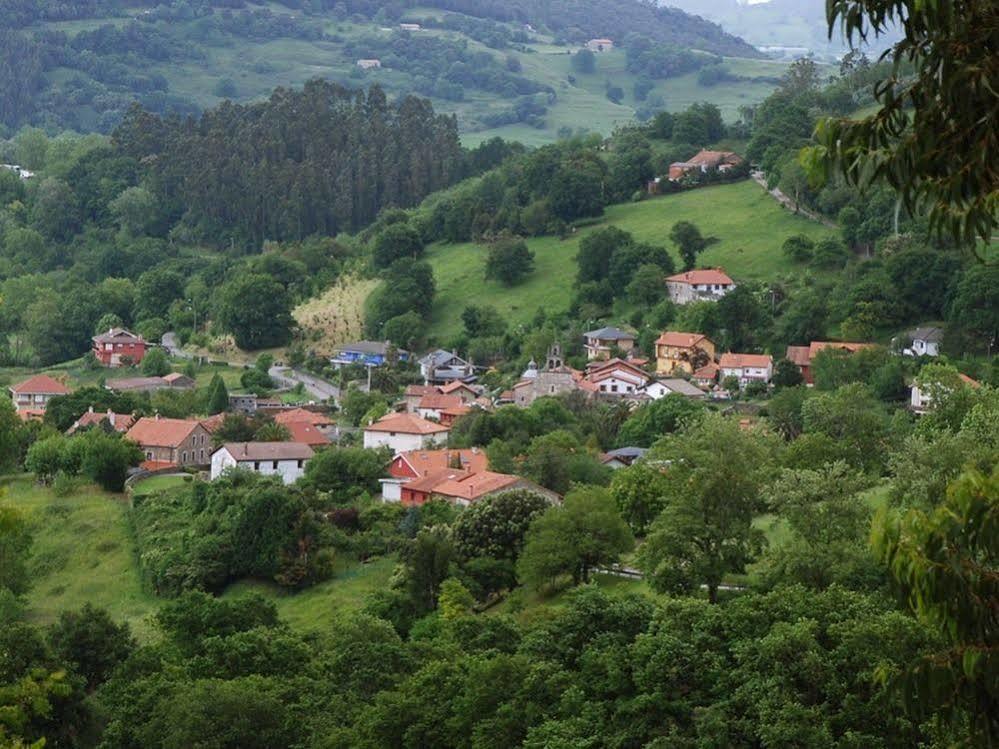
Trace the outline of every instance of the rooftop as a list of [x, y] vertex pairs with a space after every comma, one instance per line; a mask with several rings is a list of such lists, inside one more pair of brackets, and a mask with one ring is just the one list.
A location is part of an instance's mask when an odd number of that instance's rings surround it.
[[159, 447], [177, 447], [202, 423], [197, 420], [174, 419], [157, 417], [142, 417], [129, 429], [125, 437], [141, 445], [147, 445]]
[[601, 340], [635, 340], [635, 334], [624, 331], [615, 327], [606, 327], [587, 332], [583, 335], [587, 338], [593, 338]]
[[[703, 391], [686, 380], [679, 378], [664, 378], [657, 381], [674, 393], [681, 395], [693, 397], [699, 397], [703, 396]], [[699, 372], [706, 368], [702, 368]]]
[[666, 282], [683, 283], [691, 285], [731, 285], [735, 282], [720, 268], [715, 268], [711, 269], [696, 269], [677, 274], [667, 277]]
[[334, 422], [326, 415], [302, 408], [295, 408], [280, 412], [274, 415], [274, 421], [285, 425], [296, 422], [300, 422], [317, 426], [329, 425]]
[[40, 374], [32, 377], [16, 385], [10, 387], [11, 392], [17, 394], [66, 394], [70, 393], [70, 389], [62, 382], [48, 375]]
[[910, 334], [913, 340], [921, 340], [929, 342], [940, 342], [944, 334], [943, 328], [928, 326], [926, 327], [919, 327], [913, 330]]
[[123, 328], [110, 328], [107, 332], [94, 336], [92, 340], [98, 343], [134, 343], [142, 341], [142, 337]]
[[304, 460], [312, 457], [315, 453], [308, 445], [297, 442], [237, 442], [233, 443], [226, 443], [219, 448], [227, 451], [237, 461], [280, 460]]
[[772, 365], [772, 357], [765, 355], [733, 353], [726, 353], [721, 355], [719, 365], [722, 368], [740, 369], [745, 367], [762, 368], [766, 368]]
[[426, 435], [449, 431], [449, 428], [416, 415], [403, 413], [393, 413], [385, 416], [372, 424], [364, 427], [364, 431], [385, 432]]
[[709, 340], [704, 334], [672, 331], [665, 331], [656, 341], [657, 345], [685, 348], [692, 348], [698, 344]]
[[430, 474], [448, 470], [453, 460], [459, 460], [463, 470], [476, 471], [486, 470], [488, 463], [488, 458], [483, 450], [477, 448], [466, 449], [417, 450], [404, 452], [395, 457], [403, 459], [419, 476], [426, 476]]
[[288, 431], [292, 442], [310, 445], [311, 446], [326, 446], [330, 444], [330, 440], [312, 424], [302, 421], [293, 421], [282, 424]]

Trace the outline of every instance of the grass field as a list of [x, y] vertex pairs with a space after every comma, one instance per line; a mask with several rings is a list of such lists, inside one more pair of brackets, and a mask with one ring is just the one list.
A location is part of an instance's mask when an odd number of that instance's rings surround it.
[[709, 187], [632, 203], [609, 206], [600, 225], [587, 227], [565, 241], [550, 236], [528, 240], [535, 255], [535, 271], [524, 283], [511, 289], [484, 279], [486, 248], [472, 243], [433, 245], [428, 254], [438, 284], [430, 332], [440, 343], [461, 330], [460, 312], [470, 304], [494, 305], [513, 324], [529, 321], [539, 307], [558, 312], [567, 308], [572, 298], [576, 256], [579, 240], [600, 226], [614, 225], [632, 233], [637, 240], [670, 247], [668, 230], [681, 219], [695, 222], [704, 234], [720, 239], [701, 255], [698, 265], [723, 267], [736, 280], [772, 280], [799, 272], [794, 266], [790, 266], [779, 250], [784, 239], [797, 233], [817, 239], [832, 235], [833, 230], [784, 210], [755, 183], [749, 181]]
[[364, 300], [379, 283], [376, 279], [339, 279], [337, 284], [325, 291], [321, 296], [307, 301], [293, 310], [293, 316], [302, 329], [310, 348], [321, 354], [332, 354], [336, 345], [363, 337], [363, 310]]
[[[52, 623], [61, 611], [77, 609], [88, 601], [109, 611], [115, 620], [128, 622], [140, 640], [147, 640], [156, 634], [150, 618], [164, 602], [144, 589], [136, 560], [126, 498], [86, 487], [65, 498], [56, 497], [51, 490], [34, 484], [29, 478], [17, 477], [0, 481], [2, 500], [26, 512], [35, 533], [30, 562], [31, 586], [27, 598], [29, 620], [42, 624]], [[345, 557], [337, 559], [333, 579], [302, 592], [288, 593], [266, 582], [246, 581], [232, 585], [223, 595], [230, 596], [255, 591], [274, 601], [282, 618], [300, 631], [319, 632], [336, 612], [359, 609], [369, 593], [386, 587], [396, 562], [391, 558], [383, 558], [363, 565]], [[140, 483], [138, 491], [151, 492], [175, 486], [183, 479], [159, 477]]]

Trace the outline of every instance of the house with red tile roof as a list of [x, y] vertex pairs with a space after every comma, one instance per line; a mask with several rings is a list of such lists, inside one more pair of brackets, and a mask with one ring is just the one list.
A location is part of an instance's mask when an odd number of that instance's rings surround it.
[[744, 159], [734, 152], [722, 151], [712, 151], [704, 149], [685, 162], [674, 162], [669, 165], [668, 178], [672, 181], [678, 181], [687, 175], [693, 173], [703, 174], [713, 170], [723, 173], [730, 171], [731, 169], [744, 163]]
[[286, 425], [293, 423], [305, 423], [310, 425], [326, 436], [335, 431], [335, 422], [329, 415], [300, 407], [292, 409], [281, 411], [274, 414], [274, 421], [279, 424]]
[[96, 335], [92, 339], [92, 352], [95, 358], [103, 365], [109, 367], [129, 366], [140, 364], [148, 348], [147, 342], [141, 336], [123, 328], [110, 328], [107, 332]]
[[401, 490], [402, 486], [419, 479], [448, 470], [459, 470], [475, 472], [487, 470], [488, 466], [488, 459], [484, 451], [478, 448], [464, 449], [414, 450], [396, 454], [388, 468], [389, 477], [381, 480], [382, 496], [385, 501], [401, 502]]
[[772, 378], [773, 370], [773, 361], [771, 356], [767, 355], [732, 353], [721, 354], [718, 364], [721, 380], [734, 375], [739, 381], [740, 387], [744, 387], [750, 382], [756, 381], [766, 383]]
[[716, 301], [737, 287], [734, 281], [720, 268], [692, 270], [666, 277], [667, 290], [671, 300], [676, 304], [682, 305], [697, 301]]
[[392, 413], [363, 428], [363, 447], [368, 448], [390, 447], [395, 453], [411, 450], [427, 449], [440, 445], [446, 444], [450, 430], [447, 426], [426, 419], [414, 414], [400, 413]]
[[602, 362], [596, 362], [587, 368], [587, 372], [584, 379], [596, 387], [596, 392], [600, 395], [612, 398], [634, 396], [643, 391], [644, 387], [652, 380], [651, 376], [641, 368], [619, 358], [615, 358]]
[[813, 341], [807, 346], [788, 346], [785, 357], [799, 368], [807, 384], [814, 384], [811, 368], [815, 356], [822, 351], [829, 349], [837, 350], [847, 353], [854, 353], [861, 350], [874, 347], [874, 343], [839, 342], [825, 341]]
[[171, 465], [180, 467], [187, 466], [207, 466], [210, 462], [212, 449], [210, 434], [201, 421], [192, 419], [179, 419], [156, 417], [143, 417], [138, 419], [125, 434], [125, 438], [135, 442], [142, 450], [145, 456], [144, 467], [152, 465], [159, 467]]
[[37, 418], [43, 416], [48, 403], [53, 397], [70, 394], [70, 389], [62, 382], [49, 375], [39, 374], [8, 388], [15, 408], [22, 419]]
[[514, 475], [483, 471], [476, 472], [457, 469], [446, 469], [402, 485], [400, 500], [404, 506], [419, 506], [432, 499], [441, 499], [460, 506], [466, 506], [490, 496], [503, 492], [521, 489], [531, 491], [546, 497], [553, 503], [559, 501], [559, 495], [528, 480]]
[[331, 442], [328, 436], [311, 424], [304, 421], [291, 421], [281, 425], [289, 432], [289, 441], [307, 445], [314, 449], [319, 449], [330, 446]]
[[252, 471], [261, 475], [279, 476], [284, 484], [291, 484], [303, 476], [306, 463], [313, 457], [314, 451], [308, 445], [296, 442], [242, 442], [238, 443], [226, 443], [212, 453], [210, 479], [215, 480], [230, 470], [239, 469]]
[[131, 414], [118, 414], [109, 409], [105, 412], [95, 412], [92, 405], [86, 413], [82, 414], [67, 431], [68, 436], [78, 431], [97, 426], [103, 427], [106, 423], [108, 428], [119, 433], [126, 433], [133, 424], [137, 418]]
[[656, 371], [658, 375], [670, 375], [682, 371], [691, 374], [709, 364], [714, 363], [715, 353], [715, 345], [705, 334], [674, 331], [666, 331], [655, 341], [655, 347], [657, 364]]

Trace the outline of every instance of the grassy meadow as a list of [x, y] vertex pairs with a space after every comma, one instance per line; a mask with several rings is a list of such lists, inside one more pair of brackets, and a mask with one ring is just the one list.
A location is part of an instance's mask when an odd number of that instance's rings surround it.
[[[61, 611], [77, 609], [88, 602], [107, 609], [115, 620], [128, 622], [139, 640], [148, 640], [156, 634], [150, 618], [164, 602], [143, 587], [128, 512], [128, 499], [123, 495], [112, 495], [84, 485], [67, 497], [57, 497], [51, 489], [35, 484], [30, 477], [10, 477], [0, 482], [1, 500], [27, 513], [35, 534], [30, 561], [31, 587], [26, 597], [29, 620], [43, 625], [55, 621]], [[290, 593], [263, 581], [240, 581], [224, 592], [225, 597], [254, 591], [274, 601], [282, 618], [299, 631], [319, 632], [337, 612], [360, 609], [369, 593], [386, 587], [394, 567], [394, 558], [382, 558], [363, 565], [345, 556], [337, 559], [333, 578], [302, 592]], [[152, 493], [180, 485], [185, 480], [174, 477], [157, 477], [137, 484], [136, 493]]]
[[633, 234], [637, 240], [666, 246], [674, 250], [668, 239], [669, 229], [680, 220], [694, 221], [705, 235], [719, 239], [699, 257], [699, 266], [721, 265], [735, 280], [771, 281], [799, 272], [779, 251], [785, 238], [800, 233], [817, 240], [834, 234], [833, 230], [783, 209], [756, 182], [748, 181], [715, 186], [609, 207], [600, 223], [582, 229], [566, 240], [550, 237], [531, 238], [528, 243], [535, 254], [535, 271], [521, 284], [512, 288], [484, 279], [486, 247], [473, 243], [437, 244], [428, 249], [428, 259], [434, 270], [437, 289], [429, 334], [442, 341], [461, 330], [461, 311], [470, 304], [493, 305], [512, 324], [528, 321], [540, 306], [557, 312], [567, 308], [572, 298], [576, 255], [580, 239], [600, 227], [614, 225]]

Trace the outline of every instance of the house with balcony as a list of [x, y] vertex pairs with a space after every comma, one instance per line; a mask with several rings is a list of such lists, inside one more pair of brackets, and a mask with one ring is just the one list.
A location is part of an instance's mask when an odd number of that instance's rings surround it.
[[122, 328], [112, 328], [105, 332], [93, 337], [91, 350], [94, 356], [103, 366], [110, 367], [130, 366], [140, 364], [148, 348], [147, 342], [139, 335]]
[[692, 270], [670, 276], [666, 280], [667, 290], [671, 300], [676, 304], [682, 305], [698, 301], [716, 301], [737, 287], [734, 281], [720, 268]]
[[715, 358], [715, 344], [705, 335], [697, 333], [666, 331], [655, 342], [656, 358], [656, 374], [664, 376], [671, 376], [682, 371], [692, 375], [707, 365], [713, 363]]

